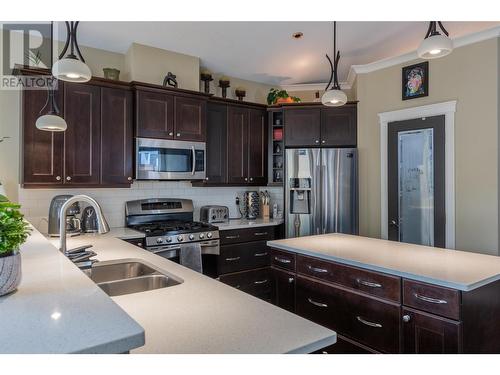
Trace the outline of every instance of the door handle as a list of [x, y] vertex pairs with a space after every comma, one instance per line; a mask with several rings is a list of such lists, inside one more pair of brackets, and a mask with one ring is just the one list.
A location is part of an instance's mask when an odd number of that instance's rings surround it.
[[389, 223], [389, 225], [396, 228], [397, 229], [399, 229], [399, 225], [398, 224], [395, 220], [391, 220]]
[[195, 147], [193, 146], [191, 146], [192, 152], [192, 159], [193, 157], [192, 164], [192, 172], [191, 170], [192, 175], [195, 175], [196, 163], [196, 156]]

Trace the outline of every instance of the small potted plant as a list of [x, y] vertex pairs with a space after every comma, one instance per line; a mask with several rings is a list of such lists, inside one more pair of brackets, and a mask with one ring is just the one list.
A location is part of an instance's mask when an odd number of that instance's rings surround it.
[[292, 96], [290, 96], [286, 90], [281, 90], [273, 88], [272, 88], [268, 94], [267, 99], [268, 106], [269, 105], [271, 105], [279, 103], [287, 103], [300, 102], [300, 98]]
[[19, 248], [26, 240], [31, 230], [28, 223], [24, 219], [19, 210], [20, 206], [11, 202], [4, 196], [0, 194], [0, 296], [10, 293], [16, 290], [21, 280], [21, 257], [19, 252]]

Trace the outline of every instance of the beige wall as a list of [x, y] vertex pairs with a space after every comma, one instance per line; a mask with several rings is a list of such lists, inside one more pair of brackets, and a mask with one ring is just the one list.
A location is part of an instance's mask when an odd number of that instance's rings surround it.
[[360, 234], [373, 237], [380, 237], [380, 130], [377, 113], [457, 99], [455, 126], [456, 249], [493, 254], [498, 254], [498, 82], [499, 60], [497, 38], [486, 41], [455, 49], [451, 55], [429, 62], [430, 76], [429, 93], [428, 97], [405, 101], [401, 100], [401, 65], [357, 76], [358, 118], [358, 130], [360, 198]]
[[178, 53], [136, 43], [132, 43], [125, 56], [125, 62], [126, 70], [124, 76], [124, 81], [138, 81], [162, 85], [165, 77], [169, 71], [176, 75], [179, 88], [198, 91], [199, 89], [199, 70], [200, 58]]

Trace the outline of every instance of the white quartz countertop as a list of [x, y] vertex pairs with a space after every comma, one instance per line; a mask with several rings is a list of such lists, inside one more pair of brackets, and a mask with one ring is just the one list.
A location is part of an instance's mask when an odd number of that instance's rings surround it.
[[0, 298], [0, 354], [13, 353], [123, 353], [144, 344], [144, 330], [81, 271], [52, 245], [38, 231], [34, 230], [27, 242], [21, 247], [22, 267], [22, 281], [17, 291]]
[[225, 230], [242, 229], [255, 227], [274, 226], [281, 224], [283, 221], [280, 219], [258, 219], [254, 220], [238, 219], [231, 219], [225, 223], [214, 223], [213, 225], [218, 227], [221, 231]]
[[461, 251], [416, 245], [392, 241], [342, 234], [328, 234], [286, 239], [282, 240], [268, 241], [268, 245], [275, 248], [334, 261], [363, 268], [387, 273], [415, 280], [465, 291], [471, 290], [500, 279], [500, 257]]
[[336, 333], [330, 330], [210, 278], [116, 238], [122, 235], [126, 237], [134, 233], [118, 228], [105, 235], [83, 235], [68, 239], [68, 248], [91, 243], [100, 261], [120, 259], [138, 259], [152, 264], [157, 268], [183, 280], [182, 284], [166, 288], [112, 298], [121, 308], [145, 329], [145, 345], [130, 352], [133, 353], [308, 353], [332, 344], [336, 343]]

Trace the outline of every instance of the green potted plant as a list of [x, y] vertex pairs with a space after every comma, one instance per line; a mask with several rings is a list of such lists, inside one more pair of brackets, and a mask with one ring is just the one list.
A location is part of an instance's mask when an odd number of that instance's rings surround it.
[[0, 296], [10, 293], [16, 290], [21, 280], [21, 257], [19, 252], [19, 248], [26, 240], [31, 230], [28, 223], [24, 219], [23, 215], [19, 211], [20, 206], [11, 202], [4, 196], [0, 194]]
[[279, 103], [286, 103], [301, 102], [300, 98], [292, 96], [290, 96], [286, 90], [282, 90], [273, 88], [271, 88], [269, 92], [267, 97], [267, 101], [268, 105], [271, 105]]

